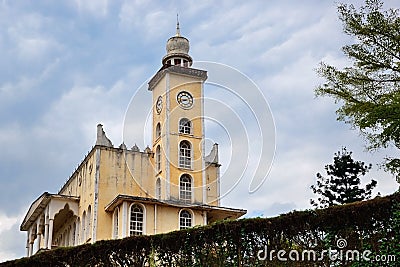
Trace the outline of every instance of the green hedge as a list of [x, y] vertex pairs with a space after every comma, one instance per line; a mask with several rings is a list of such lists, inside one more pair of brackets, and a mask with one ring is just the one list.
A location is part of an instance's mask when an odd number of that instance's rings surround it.
[[[203, 227], [196, 227], [182, 231], [150, 236], [136, 236], [119, 240], [99, 241], [92, 245], [83, 245], [75, 247], [57, 249], [40, 253], [33, 256], [3, 263], [0, 266], [162, 266], [349, 266], [400, 266], [400, 194], [396, 193], [386, 197], [378, 197], [372, 200], [318, 210], [296, 211], [273, 218], [255, 218], [220, 222]], [[368, 254], [368, 258], [383, 257], [384, 262], [365, 261], [361, 256], [363, 252]], [[322, 250], [336, 249], [339, 254], [325, 254], [321, 256]], [[280, 250], [284, 250], [286, 254], [282, 255], [287, 261], [279, 260], [276, 253]], [[359, 260], [351, 259], [351, 255], [356, 251], [360, 253]], [[264, 259], [265, 245], [268, 249], [267, 258]], [[299, 260], [290, 260], [289, 255], [294, 258], [299, 254]], [[346, 246], [342, 245], [343, 240], [347, 242]], [[276, 251], [269, 257], [272, 250]], [[315, 259], [311, 251], [315, 252]], [[341, 252], [342, 258], [338, 258]]]

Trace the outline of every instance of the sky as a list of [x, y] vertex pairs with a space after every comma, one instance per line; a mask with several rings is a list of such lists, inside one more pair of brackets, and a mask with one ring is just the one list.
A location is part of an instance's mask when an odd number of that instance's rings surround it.
[[[102, 123], [107, 135], [116, 147], [124, 141], [129, 148], [137, 143], [142, 150], [147, 141], [124, 137], [124, 127], [133, 127], [125, 117], [138, 92], [160, 67], [167, 39], [175, 34], [176, 14], [179, 13], [181, 34], [190, 40], [190, 54], [195, 61], [206, 61], [222, 64], [248, 78], [256, 88], [244, 93], [253, 114], [226, 100], [232, 98], [227, 91], [210, 90], [209, 95], [218, 92], [220, 105], [209, 105], [211, 114], [227, 114], [219, 119], [231, 127], [217, 129], [208, 121], [210, 141], [220, 143], [220, 158], [223, 172], [235, 175], [241, 171], [235, 161], [245, 150], [246, 170], [250, 173], [260, 165], [269, 166], [264, 171], [267, 177], [254, 192], [248, 192], [251, 178], [248, 174], [231, 185], [222, 200], [222, 206], [248, 209], [247, 217], [274, 216], [294, 210], [310, 209], [309, 199], [314, 197], [309, 187], [315, 183], [316, 172], [324, 172], [324, 166], [332, 162], [333, 154], [345, 146], [353, 153], [353, 158], [373, 164], [373, 170], [365, 177], [365, 182], [372, 178], [379, 182], [374, 192], [383, 195], [391, 194], [399, 188], [393, 177], [379, 169], [378, 165], [386, 155], [395, 156], [396, 151], [390, 148], [372, 153], [366, 151], [364, 139], [350, 125], [337, 121], [335, 111], [339, 106], [330, 98], [315, 98], [314, 89], [323, 80], [317, 76], [315, 70], [321, 61], [341, 67], [351, 64], [341, 53], [341, 47], [354, 41], [343, 33], [342, 25], [337, 15], [337, 1], [304, 0], [236, 1], [150, 1], [97, 0], [53, 1], [1, 0], [0, 8], [0, 204], [0, 262], [25, 256], [25, 244], [26, 234], [19, 231], [20, 224], [31, 203], [44, 192], [56, 193], [95, 143], [97, 123]], [[251, 136], [261, 133], [273, 134], [262, 135], [267, 144], [269, 161], [255, 157], [251, 145], [258, 144]], [[232, 147], [229, 142], [234, 139], [233, 134], [242, 130], [250, 132], [242, 146]], [[255, 130], [250, 118], [254, 113], [258, 119], [269, 118], [268, 123]], [[235, 123], [231, 123], [232, 114], [237, 114], [243, 129], [236, 130]], [[387, 0], [384, 7], [399, 8], [400, 4], [394, 0]], [[151, 109], [151, 102], [136, 105], [135, 109]], [[222, 104], [229, 109], [219, 113], [218, 109]], [[359, 6], [362, 1], [344, 1]], [[145, 129], [137, 127], [139, 133], [146, 133]]]

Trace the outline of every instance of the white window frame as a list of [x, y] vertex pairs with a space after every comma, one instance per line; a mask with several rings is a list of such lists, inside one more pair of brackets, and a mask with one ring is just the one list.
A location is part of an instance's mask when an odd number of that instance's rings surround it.
[[179, 130], [178, 128], [179, 133], [184, 134], [192, 134], [192, 123], [189, 119], [185, 118], [181, 118], [179, 122]]
[[[145, 221], [146, 215], [145, 208], [142, 204], [136, 203], [132, 203], [129, 208], [129, 236], [138, 235], [143, 235], [145, 234], [145, 230], [146, 220]], [[135, 207], [133, 206], [138, 206], [141, 210], [142, 217], [142, 221], [133, 221], [132, 218], [132, 207]], [[141, 226], [141, 230], [136, 229], [137, 226]]]
[[[179, 213], [179, 229], [181, 230], [189, 228], [193, 226], [194, 224], [194, 215], [192, 211], [187, 209], [182, 209]], [[188, 215], [191, 217], [186, 217]]]
[[[192, 193], [193, 178], [188, 174], [182, 174], [179, 180], [179, 199], [184, 202], [187, 203], [191, 203], [192, 201], [193, 191]], [[184, 179], [188, 179], [190, 181], [181, 181]]]
[[[178, 159], [179, 165], [180, 168], [191, 169], [192, 167], [192, 145], [189, 141], [185, 140], [182, 140], [179, 144], [179, 155]], [[187, 147], [183, 147], [183, 144], [187, 144], [189, 146]]]
[[161, 147], [159, 144], [156, 149], [156, 155], [155, 160], [156, 158], [155, 162], [156, 160], [156, 171], [160, 171], [161, 169]]

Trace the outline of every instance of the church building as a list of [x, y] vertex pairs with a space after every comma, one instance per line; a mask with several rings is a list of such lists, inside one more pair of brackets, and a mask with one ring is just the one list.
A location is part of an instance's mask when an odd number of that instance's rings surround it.
[[192, 68], [192, 59], [189, 54], [189, 40], [181, 35], [178, 22], [176, 35], [168, 39], [166, 48], [167, 53], [162, 59], [162, 66], [148, 83], [148, 90], [152, 97], [152, 131], [152, 145], [142, 151], [135, 145], [129, 150], [124, 143], [116, 148], [107, 137], [101, 124], [97, 125], [97, 141], [58, 193], [45, 192], [32, 203], [19, 229], [27, 232], [26, 248], [28, 257], [41, 250], [47, 250], [64, 246], [72, 246], [104, 240], [122, 238], [134, 235], [149, 235], [169, 232], [199, 225], [205, 225], [221, 220], [238, 218], [245, 214], [246, 210], [220, 206], [220, 164], [218, 158], [218, 145], [214, 144], [210, 153], [205, 156], [204, 101], [203, 103], [204, 85], [208, 71]]

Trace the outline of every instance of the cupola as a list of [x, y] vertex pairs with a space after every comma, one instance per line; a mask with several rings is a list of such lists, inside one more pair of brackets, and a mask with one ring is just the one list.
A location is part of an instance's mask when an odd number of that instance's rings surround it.
[[185, 67], [190, 67], [192, 64], [192, 59], [188, 53], [190, 48], [188, 39], [180, 35], [180, 30], [179, 21], [177, 15], [177, 20], [176, 35], [168, 39], [166, 47], [167, 54], [163, 57], [162, 62], [163, 66], [168, 65], [177, 65]]

